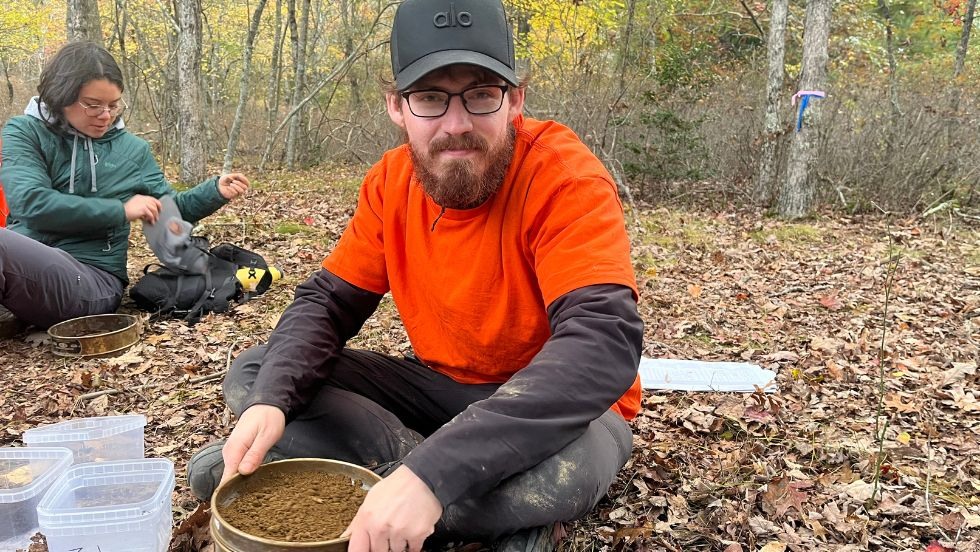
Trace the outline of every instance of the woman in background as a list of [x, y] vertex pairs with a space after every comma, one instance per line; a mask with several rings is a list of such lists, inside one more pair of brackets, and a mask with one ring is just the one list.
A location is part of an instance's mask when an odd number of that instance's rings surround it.
[[156, 222], [162, 206], [157, 198], [172, 193], [183, 218], [194, 223], [247, 191], [249, 180], [239, 173], [215, 176], [186, 191], [177, 193], [166, 180], [147, 143], [126, 130], [121, 116], [126, 107], [123, 97], [124, 85], [118, 64], [105, 49], [92, 43], [78, 42], [65, 45], [43, 68], [37, 92], [21, 116], [12, 117], [2, 129], [3, 159], [0, 176], [9, 209], [6, 229], [0, 227], [0, 319], [4, 318], [4, 307], [21, 320], [42, 328], [74, 317], [115, 312], [128, 283], [127, 256], [131, 221]]

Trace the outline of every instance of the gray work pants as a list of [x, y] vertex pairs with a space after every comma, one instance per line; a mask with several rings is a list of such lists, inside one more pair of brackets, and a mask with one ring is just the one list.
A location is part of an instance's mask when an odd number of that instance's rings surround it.
[[[275, 447], [288, 458], [311, 457], [331, 458], [369, 467], [386, 474], [385, 466], [395, 464], [424, 439], [472, 403], [489, 397], [498, 388], [498, 384], [461, 384], [418, 363], [415, 359], [396, 358], [372, 352], [345, 349], [335, 364], [330, 379], [303, 413], [287, 424], [284, 436]], [[492, 539], [521, 529], [581, 518], [588, 514], [605, 494], [630, 455], [633, 437], [625, 421], [611, 410], [590, 424], [584, 434], [554, 455], [525, 472], [516, 474], [483, 496], [466, 496], [446, 507], [436, 529], [435, 539], [480, 538]], [[227, 404], [236, 415], [241, 415], [241, 409], [261, 367], [264, 344], [243, 352], [234, 362], [222, 386]]]
[[0, 227], [0, 303], [21, 320], [42, 328], [46, 328], [56, 323], [76, 317], [114, 312], [120, 304], [124, 288], [123, 282], [113, 275], [98, 268], [79, 262], [66, 252], [46, 245], [7, 229]]

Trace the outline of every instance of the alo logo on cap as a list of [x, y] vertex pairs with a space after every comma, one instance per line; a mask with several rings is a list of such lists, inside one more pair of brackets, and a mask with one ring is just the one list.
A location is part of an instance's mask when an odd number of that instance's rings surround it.
[[469, 27], [472, 23], [472, 15], [467, 11], [455, 12], [455, 6], [451, 2], [449, 12], [437, 12], [433, 18], [434, 27], [438, 28], [455, 27], [453, 26]]

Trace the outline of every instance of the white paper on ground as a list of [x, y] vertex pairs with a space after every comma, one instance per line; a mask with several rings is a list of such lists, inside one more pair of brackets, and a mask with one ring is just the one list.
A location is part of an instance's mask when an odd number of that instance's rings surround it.
[[642, 357], [639, 367], [639, 371], [642, 387], [646, 389], [731, 392], [754, 392], [757, 386], [768, 392], [776, 392], [775, 372], [763, 369], [758, 365], [742, 362], [727, 362], [667, 359], [655, 359]]

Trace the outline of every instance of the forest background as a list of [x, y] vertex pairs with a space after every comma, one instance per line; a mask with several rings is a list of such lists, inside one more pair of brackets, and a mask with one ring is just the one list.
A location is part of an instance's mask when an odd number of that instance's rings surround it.
[[[218, 164], [263, 169], [370, 163], [398, 140], [384, 112], [378, 81], [390, 73], [387, 40], [395, 3], [377, 0], [68, 0], [6, 0], [0, 18], [0, 116], [18, 115], [31, 96], [44, 61], [69, 37], [99, 40], [121, 61], [127, 84], [127, 127], [152, 143], [160, 160], [190, 183]], [[553, 118], [570, 125], [607, 164], [629, 200], [703, 198], [702, 189], [726, 201], [741, 199], [765, 207], [776, 204], [785, 190], [787, 159], [799, 111], [790, 98], [800, 89], [808, 6], [802, 2], [731, 0], [509, 0], [520, 69], [531, 81], [526, 113], [537, 118]], [[808, 3], [826, 9], [825, 72], [820, 79], [827, 99], [811, 99], [809, 109], [824, 114], [804, 125], [816, 153], [805, 169], [809, 196], [803, 209], [779, 210], [792, 216], [806, 215], [818, 204], [853, 212], [886, 211], [908, 212], [961, 207], [980, 202], [978, 165], [973, 158], [980, 133], [980, 62], [969, 36], [976, 0], [821, 0]], [[785, 36], [773, 35], [775, 24], [785, 25]], [[775, 58], [783, 71], [769, 71]], [[773, 168], [759, 168], [766, 156]]]

